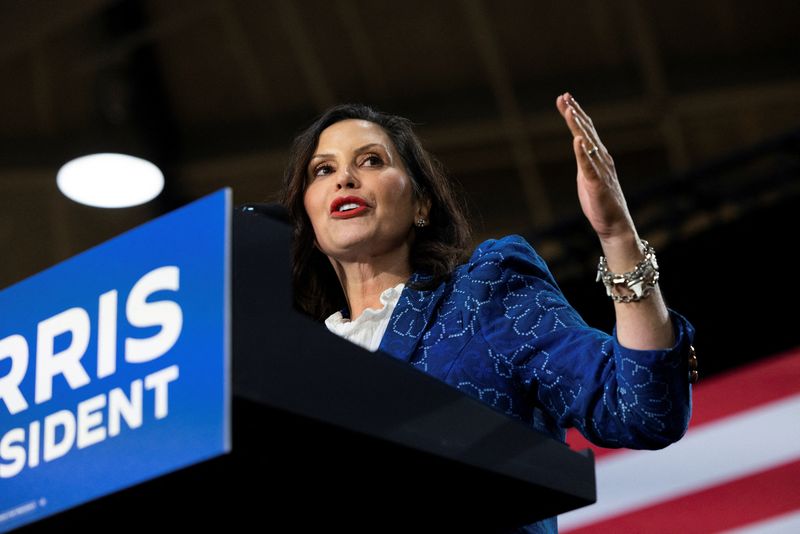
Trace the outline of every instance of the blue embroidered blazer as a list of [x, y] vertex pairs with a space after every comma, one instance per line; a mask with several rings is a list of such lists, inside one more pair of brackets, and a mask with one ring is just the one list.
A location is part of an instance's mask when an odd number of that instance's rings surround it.
[[[620, 345], [616, 338], [616, 327], [611, 335], [588, 326], [566, 300], [541, 256], [522, 238], [514, 235], [481, 243], [468, 262], [457, 269], [449, 281], [428, 292], [405, 287], [378, 348], [563, 442], [566, 427], [575, 426], [592, 442], [601, 446], [657, 449], [679, 440], [687, 428], [691, 407], [688, 362], [689, 348], [695, 332], [691, 324], [678, 313], [669, 310], [676, 338], [674, 346], [666, 350], [631, 350]], [[555, 531], [554, 518], [519, 532]], [[424, 275], [414, 274], [410, 282], [419, 281]]]

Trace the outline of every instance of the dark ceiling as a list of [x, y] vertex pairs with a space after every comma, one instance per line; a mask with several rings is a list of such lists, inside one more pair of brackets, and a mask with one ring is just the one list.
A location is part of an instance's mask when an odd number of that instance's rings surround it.
[[[190, 200], [225, 186], [232, 186], [236, 203], [274, 199], [291, 139], [316, 113], [337, 102], [362, 101], [415, 120], [429, 149], [438, 156], [467, 192], [478, 239], [509, 233], [535, 234], [578, 215], [570, 137], [553, 105], [556, 95], [570, 89], [593, 117], [616, 161], [626, 193], [641, 195], [696, 168], [797, 128], [800, 123], [800, 48], [797, 0], [750, 2], [727, 0], [688, 1], [576, 0], [569, 2], [520, 1], [212, 0], [7, 0], [0, 2], [0, 240], [7, 252], [0, 264], [0, 288]], [[90, 151], [121, 151], [149, 157], [164, 169], [169, 184], [159, 199], [141, 207], [113, 211], [81, 207], [58, 194], [54, 176], [61, 162]], [[546, 257], [559, 255], [559, 241], [539, 243]]]

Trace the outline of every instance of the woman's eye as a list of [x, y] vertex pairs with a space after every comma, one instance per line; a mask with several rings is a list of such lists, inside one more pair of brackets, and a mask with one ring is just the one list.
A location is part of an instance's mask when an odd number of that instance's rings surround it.
[[328, 164], [323, 164], [314, 168], [313, 172], [313, 176], [317, 177], [327, 175], [333, 173], [333, 167]]
[[363, 165], [370, 166], [377, 166], [382, 165], [383, 161], [381, 157], [376, 154], [368, 154], [362, 162]]

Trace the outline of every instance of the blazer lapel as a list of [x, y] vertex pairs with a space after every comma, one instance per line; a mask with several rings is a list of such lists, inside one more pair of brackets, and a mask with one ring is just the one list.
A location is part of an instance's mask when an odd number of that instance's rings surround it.
[[[410, 288], [408, 283], [404, 288], [393, 312], [386, 330], [380, 344], [379, 349], [403, 361], [410, 361], [416, 349], [434, 314], [445, 291], [446, 284], [442, 282], [435, 290], [417, 290]], [[415, 274], [410, 278], [409, 283], [417, 282], [425, 279], [425, 275]]]

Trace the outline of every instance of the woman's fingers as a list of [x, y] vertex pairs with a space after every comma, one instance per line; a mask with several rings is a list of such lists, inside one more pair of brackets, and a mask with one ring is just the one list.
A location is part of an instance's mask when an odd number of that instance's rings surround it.
[[578, 169], [577, 176], [578, 196], [584, 213], [592, 226], [601, 238], [618, 235], [628, 232], [633, 226], [617, 177], [613, 160], [603, 144], [590, 118], [568, 92], [557, 98], [557, 107], [573, 135], [573, 145]]
[[580, 167], [587, 173], [594, 171], [597, 177], [607, 181], [613, 181], [616, 177], [616, 173], [613, 159], [598, 135], [591, 119], [570, 93], [565, 93], [557, 98], [557, 108], [565, 120], [575, 140], [580, 139], [580, 143], [575, 145], [576, 158]]
[[597, 181], [603, 183], [607, 188], [613, 181], [614, 177], [613, 170], [599, 156], [599, 149], [586, 142], [584, 138], [579, 136], [573, 139], [573, 147], [575, 152], [577, 163], [583, 175], [591, 181]]
[[590, 175], [594, 178], [606, 181], [612, 177], [613, 170], [610, 165], [610, 157], [597, 136], [596, 131], [581, 119], [574, 107], [567, 104], [565, 115], [566, 121], [573, 134], [574, 146], [577, 162], [585, 174]]
[[594, 180], [604, 180], [607, 176], [607, 172], [603, 167], [600, 160], [596, 160], [596, 152], [592, 153], [597, 147], [588, 146], [584, 138], [579, 136], [574, 138], [573, 142], [573, 146], [579, 166], [582, 167], [584, 175]]
[[593, 124], [590, 118], [570, 93], [566, 93], [563, 95], [566, 102], [570, 107], [574, 108], [581, 117], [593, 127]]
[[[592, 156], [596, 156], [603, 160], [609, 166], [613, 165], [613, 160], [594, 127], [592, 120], [569, 93], [565, 93], [563, 97], [569, 112], [568, 114], [573, 116], [580, 131], [591, 144], [598, 149]], [[593, 147], [589, 147], [590, 152]]]
[[601, 143], [597, 137], [595, 132], [589, 130], [584, 122], [578, 115], [573, 112], [573, 118], [587, 143], [590, 145], [589, 149], [595, 152], [599, 152], [601, 148]]
[[599, 141], [595, 133], [586, 126], [579, 116], [576, 110], [568, 101], [564, 96], [559, 98], [558, 108], [565, 120], [567, 125], [571, 132], [574, 138], [582, 138], [586, 144], [588, 144], [587, 150], [591, 151], [589, 156], [595, 156], [600, 150]]

